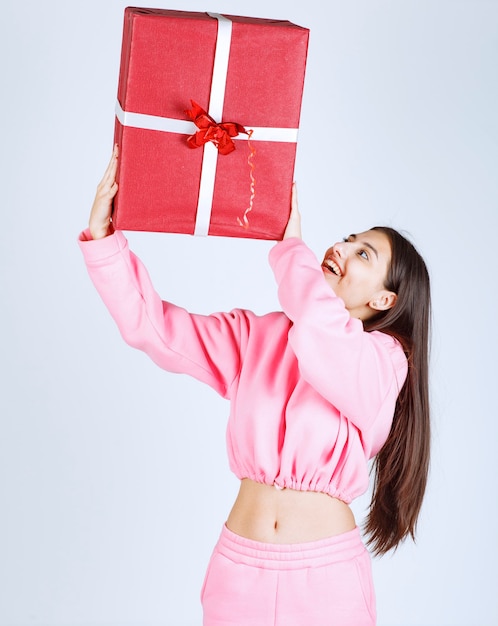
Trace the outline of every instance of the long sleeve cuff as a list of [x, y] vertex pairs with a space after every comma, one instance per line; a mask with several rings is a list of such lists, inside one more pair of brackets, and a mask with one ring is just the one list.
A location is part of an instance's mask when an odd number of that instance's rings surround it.
[[116, 231], [112, 234], [100, 239], [93, 240], [89, 229], [87, 228], [81, 232], [78, 238], [78, 244], [87, 263], [97, 262], [110, 257], [122, 251], [127, 245], [127, 239], [121, 231]]

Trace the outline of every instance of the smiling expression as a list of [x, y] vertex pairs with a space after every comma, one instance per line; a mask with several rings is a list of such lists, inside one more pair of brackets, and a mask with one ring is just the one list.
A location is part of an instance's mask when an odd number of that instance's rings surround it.
[[385, 282], [391, 259], [391, 247], [387, 235], [380, 231], [370, 230], [362, 233], [351, 235], [343, 241], [336, 244], [326, 251], [322, 265], [324, 276], [336, 295], [343, 300], [352, 317], [365, 320], [380, 311], [393, 307], [397, 295], [385, 288]]

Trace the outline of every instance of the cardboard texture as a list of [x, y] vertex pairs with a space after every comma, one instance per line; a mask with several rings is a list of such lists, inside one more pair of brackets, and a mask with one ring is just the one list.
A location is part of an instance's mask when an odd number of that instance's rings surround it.
[[[186, 112], [194, 107], [192, 101], [210, 113], [213, 105], [213, 68], [221, 23], [213, 14], [129, 7], [125, 9], [117, 108], [122, 110], [116, 120], [115, 141], [120, 147], [118, 179], [119, 190], [115, 200], [113, 220], [116, 229], [195, 234], [204, 152], [215, 153], [212, 187], [207, 184], [208, 205], [212, 203], [205, 234], [275, 240], [281, 239], [288, 219], [296, 151], [296, 141], [257, 140], [258, 128], [297, 129], [299, 125], [309, 31], [290, 22], [232, 16], [220, 17], [231, 29], [221, 118], [214, 122], [230, 122], [255, 131], [251, 140], [243, 133], [234, 139], [235, 150], [220, 155], [212, 142], [194, 149], [188, 145], [188, 137], [198, 131]], [[163, 119], [185, 125], [180, 132], [143, 127], [161, 125]], [[130, 121], [122, 117], [131, 113], [153, 116]], [[205, 187], [208, 175], [202, 173]], [[215, 127], [214, 135], [222, 131]]]

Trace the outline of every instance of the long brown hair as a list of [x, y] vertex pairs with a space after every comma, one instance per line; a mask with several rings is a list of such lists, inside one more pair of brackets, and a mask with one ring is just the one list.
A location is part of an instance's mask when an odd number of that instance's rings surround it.
[[426, 487], [429, 467], [430, 447], [430, 419], [428, 373], [430, 317], [430, 283], [427, 268], [422, 258], [413, 245], [397, 231], [389, 227], [374, 227], [373, 230], [383, 232], [388, 237], [391, 247], [391, 260], [385, 287], [398, 295], [395, 305], [387, 311], [378, 314], [365, 323], [365, 331], [377, 330], [394, 336], [402, 346], [408, 359], [408, 374], [397, 400], [392, 427], [388, 438], [374, 460], [375, 475], [372, 498], [365, 526], [369, 544], [375, 554], [381, 555], [394, 548], [409, 535], [414, 539], [417, 521]]

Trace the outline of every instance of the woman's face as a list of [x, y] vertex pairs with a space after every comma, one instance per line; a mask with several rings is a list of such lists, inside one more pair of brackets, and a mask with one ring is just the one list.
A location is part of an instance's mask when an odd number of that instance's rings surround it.
[[397, 299], [395, 294], [384, 287], [391, 258], [391, 251], [389, 239], [386, 234], [380, 231], [370, 230], [362, 233], [350, 235], [346, 240], [335, 244], [325, 254], [322, 266], [324, 277], [333, 290], [335, 294], [343, 300], [352, 317], [366, 320], [377, 312], [391, 308]]

